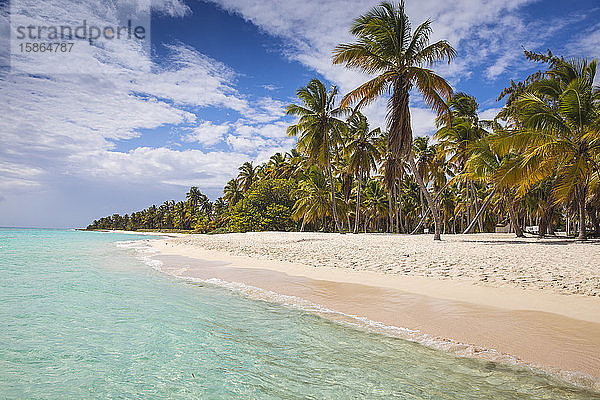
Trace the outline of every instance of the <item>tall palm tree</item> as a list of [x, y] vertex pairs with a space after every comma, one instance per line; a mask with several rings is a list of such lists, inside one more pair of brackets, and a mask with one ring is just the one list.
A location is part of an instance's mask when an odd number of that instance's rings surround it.
[[[475, 98], [465, 93], [460, 92], [452, 95], [448, 103], [449, 108], [452, 114], [452, 118], [450, 121], [438, 119], [436, 122], [438, 129], [434, 136], [439, 140], [440, 155], [448, 159], [448, 163], [453, 169], [455, 174], [460, 174], [464, 172], [465, 165], [469, 157], [469, 146], [488, 134], [483, 127], [485, 125], [490, 125], [490, 121], [480, 121], [477, 113], [478, 105]], [[468, 179], [460, 179], [457, 184], [466, 186], [461, 188], [466, 194], [466, 214], [468, 218], [467, 223], [470, 224], [473, 211], [478, 214], [479, 208], [477, 195], [477, 191], [473, 183]], [[482, 227], [481, 219], [479, 219], [480, 231]]]
[[345, 123], [338, 118], [344, 113], [340, 108], [335, 106], [335, 98], [338, 91], [333, 85], [329, 91], [319, 79], [312, 79], [307, 86], [299, 88], [296, 93], [304, 105], [289, 104], [286, 109], [287, 114], [299, 117], [297, 124], [287, 127], [287, 134], [291, 137], [299, 136], [297, 148], [306, 154], [310, 162], [325, 168], [329, 178], [331, 197], [332, 213], [338, 231], [343, 234], [344, 230], [339, 220], [336, 205], [335, 187], [331, 163], [334, 149], [340, 141], [341, 134], [346, 128]]
[[242, 192], [246, 193], [256, 178], [258, 168], [254, 168], [252, 162], [245, 162], [242, 166], [238, 168], [239, 172], [237, 180], [241, 186]]
[[386, 1], [357, 18], [349, 31], [358, 38], [356, 43], [338, 45], [334, 52], [333, 63], [344, 64], [348, 67], [358, 69], [368, 74], [378, 73], [379, 75], [355, 89], [346, 95], [342, 102], [342, 106], [357, 102], [359, 108], [372, 102], [385, 93], [390, 92], [391, 96], [388, 102], [388, 136], [390, 150], [396, 157], [408, 159], [409, 165], [435, 219], [435, 241], [440, 239], [441, 227], [437, 208], [417, 171], [412, 152], [412, 133], [410, 121], [409, 94], [414, 86], [428, 105], [440, 115], [450, 116], [449, 109], [443, 98], [448, 99], [452, 93], [450, 85], [441, 77], [425, 67], [441, 60], [450, 61], [457, 54], [447, 41], [440, 41], [430, 44], [429, 37], [432, 31], [430, 21], [425, 21], [411, 33], [410, 23], [404, 9], [404, 0], [395, 6]]
[[370, 130], [368, 120], [361, 112], [356, 112], [348, 122], [349, 142], [344, 150], [349, 155], [348, 169], [357, 177], [355, 222], [354, 233], [358, 233], [360, 220], [361, 186], [362, 180], [370, 177], [370, 172], [376, 169], [377, 163], [380, 159], [380, 154], [374, 142], [381, 132], [380, 128]]
[[512, 116], [524, 129], [511, 132], [505, 141], [523, 153], [521, 189], [526, 190], [554, 175], [555, 179], [552, 195], [556, 203], [568, 203], [572, 198], [576, 202], [579, 220], [579, 239], [586, 239], [586, 202], [593, 180], [600, 178], [600, 88], [593, 84], [597, 67], [597, 60], [575, 59], [566, 61], [561, 59], [539, 55], [542, 59], [550, 64], [550, 68], [546, 71], [543, 78], [532, 82], [520, 96], [512, 103], [513, 109]]

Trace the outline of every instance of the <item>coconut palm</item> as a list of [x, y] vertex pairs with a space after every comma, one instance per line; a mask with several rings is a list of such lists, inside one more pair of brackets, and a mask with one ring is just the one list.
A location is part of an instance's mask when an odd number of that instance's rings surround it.
[[239, 183], [236, 179], [231, 179], [226, 185], [223, 190], [224, 198], [227, 202], [230, 207], [235, 206], [239, 200], [241, 200], [243, 196]]
[[356, 194], [356, 205], [354, 234], [358, 233], [360, 220], [361, 186], [362, 180], [370, 177], [370, 172], [375, 169], [380, 158], [380, 154], [374, 142], [381, 132], [379, 127], [370, 131], [368, 120], [362, 113], [356, 112], [348, 122], [349, 142], [344, 150], [348, 155], [348, 169], [357, 177]]
[[313, 166], [309, 170], [304, 179], [299, 182], [299, 188], [296, 193], [298, 199], [294, 205], [293, 209], [292, 216], [296, 221], [302, 220], [300, 231], [304, 231], [306, 224], [310, 224], [320, 219], [324, 220], [327, 216], [331, 215], [331, 209], [330, 190], [329, 190], [326, 177], [321, 170]]
[[242, 166], [238, 168], [239, 172], [237, 179], [239, 183], [243, 193], [247, 192], [250, 187], [255, 180], [257, 176], [258, 168], [254, 168], [252, 162], [245, 162]]
[[[490, 125], [489, 121], [480, 121], [477, 114], [478, 106], [475, 98], [465, 93], [460, 92], [453, 94], [447, 105], [453, 115], [450, 121], [438, 119], [436, 123], [439, 128], [435, 134], [436, 139], [438, 139], [440, 148], [440, 156], [448, 159], [448, 163], [453, 169], [455, 174], [464, 173], [465, 165], [469, 157], [469, 147], [488, 133], [483, 129], [483, 125]], [[460, 191], [466, 193], [465, 213], [469, 219], [466, 223], [470, 224], [473, 214], [479, 211], [477, 191], [473, 183], [467, 178], [458, 180]], [[481, 232], [483, 223], [478, 219]]]
[[556, 203], [568, 203], [571, 199], [575, 199], [579, 220], [579, 239], [586, 239], [586, 202], [592, 183], [600, 177], [600, 89], [593, 84], [597, 67], [597, 60], [575, 59], [567, 61], [553, 57], [545, 59], [550, 65], [543, 78], [532, 82], [523, 93], [512, 103], [513, 109], [512, 116], [524, 129], [511, 132], [504, 142], [523, 152], [523, 161], [520, 166], [522, 173], [520, 188], [524, 191], [554, 175], [555, 179], [552, 195]]
[[500, 135], [493, 134], [487, 137], [483, 138], [469, 146], [470, 156], [465, 165], [465, 169], [463, 174], [456, 176], [457, 180], [466, 179], [477, 181], [490, 186], [490, 192], [475, 217], [471, 221], [463, 233], [469, 233], [481, 215], [496, 196], [506, 205], [511, 223], [518, 238], [524, 236], [520, 226], [515, 208], [515, 201], [516, 195], [514, 187], [520, 173], [520, 156], [513, 152], [505, 153], [499, 152], [497, 148], [491, 144], [498, 142]]
[[425, 21], [411, 33], [410, 23], [404, 9], [404, 0], [396, 6], [385, 2], [357, 18], [349, 31], [358, 38], [356, 43], [339, 45], [335, 48], [333, 60], [334, 64], [344, 64], [348, 67], [358, 69], [367, 74], [377, 73], [377, 76], [347, 94], [342, 101], [342, 107], [354, 102], [360, 108], [374, 101], [387, 92], [391, 93], [388, 103], [388, 117], [389, 147], [392, 154], [400, 158], [407, 158], [409, 165], [434, 217], [435, 223], [435, 239], [439, 241], [441, 228], [437, 208], [430, 195], [417, 170], [412, 152], [412, 133], [410, 120], [409, 96], [413, 86], [420, 93], [427, 104], [440, 115], [450, 116], [449, 109], [443, 98], [448, 99], [452, 93], [450, 85], [441, 77], [425, 66], [441, 60], [450, 61], [457, 54], [448, 42], [443, 40], [430, 44], [429, 37], [432, 31], [430, 21]]
[[296, 93], [303, 105], [289, 104], [286, 109], [287, 114], [299, 117], [298, 123], [287, 128], [287, 134], [291, 137], [299, 136], [297, 144], [297, 148], [305, 154], [310, 162], [325, 168], [329, 178], [331, 197], [332, 212], [337, 229], [341, 233], [345, 233], [339, 220], [335, 198], [335, 188], [332, 170], [332, 155], [341, 138], [341, 134], [346, 128], [344, 122], [338, 118], [344, 114], [343, 110], [335, 106], [335, 99], [338, 89], [334, 86], [328, 91], [324, 84], [317, 79], [312, 79], [307, 86], [299, 88]]
[[191, 187], [189, 191], [189, 192], [186, 193], [186, 198], [190, 206], [192, 214], [195, 214], [200, 204], [203, 200], [203, 196], [204, 196], [200, 191], [198, 187]]
[[366, 218], [364, 223], [365, 233], [369, 224], [374, 225], [372, 228], [378, 232], [380, 229], [380, 221], [386, 221], [388, 209], [388, 196], [380, 180], [373, 179], [369, 179], [365, 185], [364, 195], [365, 199], [364, 203]]

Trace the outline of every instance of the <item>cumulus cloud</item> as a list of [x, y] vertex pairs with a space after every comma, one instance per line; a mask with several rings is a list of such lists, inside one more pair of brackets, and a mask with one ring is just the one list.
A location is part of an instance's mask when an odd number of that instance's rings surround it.
[[[95, 185], [101, 182], [127, 182], [158, 185], [197, 185], [208, 189], [221, 187], [243, 161], [257, 157], [259, 153], [289, 143], [282, 123], [285, 118], [284, 103], [271, 97], [253, 98], [236, 90], [236, 72], [224, 64], [182, 43], [167, 43], [168, 57], [157, 64], [151, 61], [143, 47], [120, 45], [96, 47], [83, 43], [82, 51], [69, 61], [70, 67], [86, 73], [54, 74], [30, 74], [27, 67], [35, 61], [23, 56], [20, 64], [13, 64], [10, 73], [0, 75], [0, 94], [5, 111], [0, 122], [0, 192], [13, 196], [76, 182], [85, 185]], [[30, 17], [39, 18], [50, 15], [73, 22], [111, 20], [110, 4], [99, 0], [82, 2], [71, 0], [58, 1], [50, 4], [24, 0], [30, 4]], [[168, 147], [140, 147], [127, 151], [118, 151], [120, 144], [162, 127], [171, 127], [181, 134], [182, 141], [197, 143], [203, 149], [175, 150]], [[236, 121], [222, 122], [199, 120], [194, 111], [204, 107], [213, 107], [238, 113], [241, 117]], [[180, 0], [152, 0], [152, 6], [164, 14], [179, 17], [191, 12]], [[2, 22], [8, 22], [8, 11], [4, 6], [0, 12]], [[207, 151], [221, 143], [224, 149]]]
[[222, 141], [223, 137], [229, 132], [230, 128], [229, 123], [215, 124], [209, 121], [202, 121], [199, 125], [191, 129], [189, 133], [183, 139], [189, 142], [197, 142], [207, 146], [214, 145]]
[[[535, 0], [489, 0], [482, 2], [459, 0], [451, 2], [442, 2], [435, 0], [424, 0], [417, 2], [407, 2], [406, 7], [414, 27], [427, 19], [432, 19], [434, 29], [432, 40], [446, 39], [459, 50], [460, 57], [449, 65], [443, 64], [434, 67], [454, 84], [470, 77], [475, 69], [484, 68], [489, 79], [496, 79], [511, 68], [525, 68], [520, 47], [524, 45], [534, 48], [568, 23], [567, 19], [545, 27], [543, 22], [525, 23], [518, 13], [520, 8]], [[339, 86], [342, 93], [351, 90], [369, 78], [359, 72], [331, 64], [332, 49], [338, 44], [354, 40], [348, 32], [353, 19], [359, 14], [380, 3], [380, 0], [334, 0], [326, 2], [309, 0], [300, 3], [269, 0], [258, 2], [250, 0], [212, 0], [226, 10], [239, 15], [271, 34], [285, 39], [288, 46], [285, 50], [286, 56], [311, 68]], [[416, 93], [413, 102], [413, 131], [419, 135], [431, 133], [435, 128], [433, 124], [434, 116], [420, 102]], [[364, 110], [373, 125], [385, 127], [386, 101], [380, 101]]]
[[[334, 0], [326, 2], [311, 0], [300, 2], [284, 2], [273, 0], [257, 2], [250, 0], [212, 0], [225, 9], [238, 14], [271, 34], [286, 38], [289, 44], [286, 54], [292, 59], [299, 61], [321, 73], [327, 78], [339, 84], [343, 90], [349, 90], [364, 79], [362, 75], [331, 64], [332, 49], [339, 43], [353, 40], [348, 31], [354, 17], [381, 2], [377, 0], [361, 1]], [[471, 57], [469, 63], [456, 63], [444, 71], [455, 78], [469, 72], [470, 68], [486, 63], [496, 63], [506, 48], [500, 44], [504, 39], [513, 37], [524, 38], [515, 34], [515, 27], [522, 28], [517, 32], [522, 32], [525, 28], [524, 23], [516, 13], [519, 8], [535, 0], [491, 0], [479, 2], [468, 0], [459, 0], [451, 2], [442, 2], [435, 0], [425, 0], [417, 2], [406, 2], [407, 12], [414, 26], [428, 19], [432, 19], [434, 29], [432, 40], [448, 39], [451, 44]], [[487, 49], [487, 54], [481, 55], [481, 49]], [[510, 52], [519, 52], [518, 47]], [[529, 26], [530, 30], [540, 26]]]

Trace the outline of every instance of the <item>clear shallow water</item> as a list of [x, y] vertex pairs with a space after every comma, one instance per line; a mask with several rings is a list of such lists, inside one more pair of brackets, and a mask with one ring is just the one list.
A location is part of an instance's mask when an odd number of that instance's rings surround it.
[[588, 399], [600, 396], [566, 385], [545, 375], [488, 362], [457, 358], [410, 342], [352, 329], [305, 312], [266, 302], [251, 300], [219, 287], [194, 285], [170, 278], [156, 271], [136, 257], [134, 250], [117, 247], [114, 242], [144, 237], [88, 232], [0, 229], [0, 398], [16, 399], [115, 398], [261, 398], [294, 398], [339, 399], [353, 398], [446, 399]]

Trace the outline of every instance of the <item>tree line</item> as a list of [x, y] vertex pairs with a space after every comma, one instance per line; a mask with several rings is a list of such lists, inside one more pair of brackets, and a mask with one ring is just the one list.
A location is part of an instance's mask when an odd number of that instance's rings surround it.
[[[297, 91], [298, 103], [287, 106], [286, 113], [297, 117], [297, 122], [287, 128], [287, 135], [297, 138], [296, 148], [285, 154], [277, 153], [267, 162], [257, 166], [248, 161], [240, 167], [238, 176], [228, 182], [221, 197], [212, 202], [196, 187], [191, 188], [183, 202], [172, 201], [124, 216], [116, 214], [93, 222], [88, 229], [179, 229], [206, 233], [259, 231], [263, 230], [415, 233], [427, 230], [438, 240], [442, 233], [492, 232], [498, 229], [511, 231], [522, 237], [528, 226], [535, 227], [537, 235], [552, 235], [560, 229], [583, 240], [590, 234], [599, 235], [598, 211], [600, 207], [600, 90], [594, 83], [598, 60], [568, 59], [548, 53], [523, 52], [528, 62], [539, 64], [542, 69], [519, 82], [511, 81], [497, 99], [506, 103], [494, 120], [479, 120], [477, 99], [466, 93], [454, 92], [448, 83], [429, 67], [437, 61], [452, 61], [457, 52], [444, 40], [430, 44], [431, 23], [427, 20], [412, 31], [402, 3], [395, 5], [383, 3], [355, 20], [350, 30], [357, 40], [353, 43], [337, 45], [332, 62], [375, 76], [338, 100], [338, 90], [315, 78]], [[434, 142], [427, 137], [412, 137], [409, 100], [416, 92], [437, 114]], [[388, 99], [386, 129], [372, 128], [360, 109], [382, 96]]]

